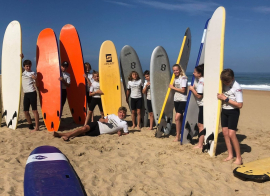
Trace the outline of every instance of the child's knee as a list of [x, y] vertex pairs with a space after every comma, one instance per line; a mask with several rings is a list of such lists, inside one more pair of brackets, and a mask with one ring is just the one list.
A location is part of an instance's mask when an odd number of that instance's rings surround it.
[[132, 114], [135, 114], [137, 112], [134, 110], [132, 110]]
[[29, 115], [29, 111], [24, 111], [25, 116], [26, 115]]

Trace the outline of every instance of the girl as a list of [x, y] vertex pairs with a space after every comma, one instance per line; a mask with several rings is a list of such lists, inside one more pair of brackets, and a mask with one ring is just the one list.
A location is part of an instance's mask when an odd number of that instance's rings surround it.
[[169, 88], [170, 88], [175, 91], [174, 96], [174, 104], [176, 113], [175, 117], [176, 131], [176, 137], [174, 141], [175, 142], [180, 141], [180, 131], [183, 118], [183, 112], [184, 114], [187, 98], [187, 78], [185, 74], [179, 64], [175, 64], [172, 69], [175, 76], [175, 78], [173, 84], [169, 84]]
[[232, 144], [234, 148], [236, 153], [236, 159], [234, 163], [238, 165], [242, 165], [242, 159], [240, 151], [240, 146], [237, 138], [236, 135], [237, 126], [240, 114], [240, 110], [243, 106], [243, 97], [242, 90], [239, 84], [235, 81], [234, 76], [234, 72], [230, 69], [226, 69], [221, 72], [220, 78], [223, 84], [223, 93], [221, 94], [217, 93], [217, 98], [223, 101], [222, 107], [221, 118], [221, 122], [222, 130], [227, 148], [228, 150], [228, 157], [223, 161], [228, 161], [232, 159], [233, 159], [233, 153]]
[[87, 114], [86, 120], [84, 125], [87, 125], [88, 122], [91, 117], [92, 117], [95, 106], [98, 105], [101, 114], [101, 118], [105, 117], [104, 116], [101, 100], [101, 95], [103, 95], [103, 93], [100, 89], [99, 78], [99, 73], [95, 71], [93, 71], [93, 81], [91, 86], [89, 90], [89, 96], [92, 96], [92, 99], [90, 104], [88, 113]]
[[[198, 123], [199, 133], [204, 130], [203, 121], [203, 98], [204, 80], [204, 64], [202, 64], [196, 67], [195, 68], [193, 74], [196, 80], [196, 84], [195, 82], [194, 85], [189, 87], [189, 89], [194, 95], [197, 102], [198, 107], [199, 105]], [[199, 140], [198, 145], [193, 148], [197, 148], [202, 149], [204, 140], [204, 135], [200, 135], [202, 136], [199, 136]]]
[[149, 70], [146, 70], [144, 73], [145, 81], [142, 92], [147, 95], [147, 106], [149, 114], [150, 118], [149, 116], [150, 122], [150, 127], [147, 129], [152, 130], [153, 130], [153, 123], [154, 119], [152, 107], [151, 103], [150, 86], [150, 74]]
[[[84, 62], [85, 70], [85, 74], [83, 75], [86, 80], [86, 95], [88, 108], [90, 107], [91, 99], [92, 101], [92, 96], [89, 96], [89, 90], [93, 81], [95, 80], [93, 80], [93, 76], [90, 72], [91, 70], [91, 66], [87, 61], [85, 64]], [[92, 117], [91, 122], [93, 122], [93, 118], [94, 114], [92, 114]], [[86, 119], [87, 123], [89, 120], [90, 119]]]
[[141, 130], [140, 129], [141, 117], [142, 97], [142, 87], [143, 85], [141, 80], [137, 72], [136, 71], [132, 71], [129, 76], [128, 79], [129, 80], [128, 82], [126, 96], [126, 100], [128, 104], [129, 95], [131, 98], [131, 103], [132, 117], [132, 121], [133, 125], [132, 128], [135, 128], [135, 114], [137, 111], [137, 129]]
[[[66, 101], [67, 95], [67, 93], [66, 88], [70, 86], [70, 74], [66, 72], [67, 69], [69, 65], [70, 64], [66, 61], [64, 61], [61, 65], [61, 72], [62, 76], [58, 79], [62, 82], [61, 101], [61, 111], [63, 111], [63, 107]], [[62, 113], [61, 114], [62, 116]]]

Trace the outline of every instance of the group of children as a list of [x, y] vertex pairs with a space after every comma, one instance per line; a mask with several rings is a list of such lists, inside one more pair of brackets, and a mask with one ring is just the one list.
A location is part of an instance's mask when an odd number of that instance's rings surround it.
[[[118, 116], [114, 115], [109, 115], [104, 117], [101, 100], [103, 93], [100, 88], [99, 81], [99, 73], [95, 71], [91, 74], [91, 65], [88, 63], [84, 63], [86, 72], [84, 75], [87, 85], [86, 92], [88, 107], [88, 111], [84, 126], [68, 133], [59, 133], [55, 132], [54, 136], [63, 138], [64, 140], [81, 135], [85, 135], [96, 136], [105, 133], [113, 133], [118, 132], [118, 136], [128, 134], [127, 124], [124, 120], [127, 111], [125, 107], [120, 107], [118, 111]], [[243, 99], [241, 87], [234, 79], [234, 72], [230, 69], [226, 69], [221, 72], [220, 78], [223, 84], [223, 92], [217, 95], [217, 99], [222, 100], [221, 124], [223, 133], [228, 151], [228, 156], [224, 161], [232, 160], [233, 156], [233, 146], [236, 153], [236, 164], [242, 164], [242, 160], [240, 152], [240, 146], [236, 134], [237, 127], [240, 111], [243, 105]], [[144, 72], [145, 81], [144, 85], [136, 71], [133, 71], [129, 74], [126, 95], [126, 100], [130, 105], [132, 112], [132, 128], [135, 128], [136, 114], [137, 112], [137, 128], [140, 129], [141, 125], [142, 94], [146, 94], [147, 100], [147, 106], [150, 118], [150, 125], [149, 129], [152, 130], [154, 118], [151, 102], [150, 83], [150, 73], [148, 70]], [[37, 77], [35, 73], [31, 71], [31, 60], [26, 60], [23, 62], [24, 70], [22, 77], [22, 84], [25, 95], [24, 98], [24, 111], [30, 130], [39, 131], [39, 118], [37, 110], [37, 95], [34, 84], [38, 87]], [[172, 67], [175, 77], [174, 82], [168, 86], [174, 91], [174, 98], [176, 133], [176, 137], [174, 141], [180, 141], [180, 132], [186, 105], [188, 81], [186, 76], [180, 64], [176, 64]], [[193, 74], [196, 80], [193, 86], [189, 86], [189, 90], [193, 93], [197, 102], [199, 108], [198, 119], [198, 123], [199, 133], [203, 131], [204, 127], [203, 122], [203, 100], [204, 78], [204, 64], [195, 67]], [[68, 62], [61, 63], [61, 76], [59, 79], [62, 83], [62, 109], [66, 100], [66, 89], [70, 84], [70, 77], [66, 70], [68, 66]], [[93, 110], [97, 104], [101, 114], [101, 119], [97, 122], [93, 122]], [[202, 149], [204, 141], [204, 135], [199, 134], [199, 142], [194, 148]], [[30, 104], [35, 117], [35, 128], [33, 127], [29, 112]]]

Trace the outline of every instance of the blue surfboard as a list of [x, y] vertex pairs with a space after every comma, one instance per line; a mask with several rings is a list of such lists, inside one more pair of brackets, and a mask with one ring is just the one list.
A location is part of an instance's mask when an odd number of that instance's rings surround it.
[[[185, 111], [182, 123], [181, 132], [181, 138], [180, 142], [181, 144], [192, 143], [192, 138], [197, 134], [198, 130], [197, 125], [199, 108], [197, 105], [195, 98], [192, 92], [190, 91], [189, 91], [186, 104]], [[202, 40], [200, 46], [198, 55], [195, 67], [204, 62], [204, 43], [206, 35], [207, 26], [210, 19], [209, 18], [206, 22], [203, 33]], [[194, 75], [193, 75], [191, 83], [191, 87], [194, 83], [195, 79]]]
[[61, 151], [56, 148], [52, 146], [40, 146], [33, 150], [28, 159], [26, 165], [24, 179], [24, 195], [27, 196], [61, 196], [59, 195], [81, 196], [85, 195], [78, 178], [75, 172], [65, 156]]

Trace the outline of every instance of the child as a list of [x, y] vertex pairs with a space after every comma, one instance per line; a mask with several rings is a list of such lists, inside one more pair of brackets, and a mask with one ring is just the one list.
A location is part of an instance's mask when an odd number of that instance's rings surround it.
[[[203, 98], [204, 80], [204, 64], [198, 65], [200, 66], [195, 67], [193, 74], [196, 80], [196, 82], [194, 82], [194, 85], [189, 87], [189, 89], [194, 95], [197, 102], [198, 107], [199, 105], [198, 123], [199, 132], [200, 134], [202, 132], [204, 128], [203, 123]], [[204, 135], [200, 135], [199, 133], [199, 139], [198, 145], [193, 148], [197, 148], [202, 149], [204, 140]]]
[[228, 161], [232, 159], [233, 159], [233, 151], [232, 144], [234, 148], [236, 153], [236, 159], [234, 163], [238, 165], [242, 165], [242, 160], [240, 150], [240, 146], [237, 138], [236, 135], [237, 126], [240, 114], [240, 110], [243, 106], [243, 97], [242, 90], [239, 84], [235, 81], [234, 76], [234, 72], [230, 69], [226, 69], [221, 72], [220, 78], [223, 84], [223, 93], [221, 94], [217, 93], [217, 98], [223, 101], [222, 107], [221, 118], [221, 122], [222, 130], [227, 148], [228, 150], [228, 157], [223, 161]]
[[172, 86], [170, 83], [169, 88], [170, 88], [175, 91], [174, 98], [174, 104], [176, 113], [175, 117], [176, 131], [176, 137], [174, 141], [175, 142], [180, 141], [180, 134], [181, 126], [183, 118], [183, 112], [184, 114], [187, 98], [187, 78], [179, 64], [175, 64], [172, 69], [175, 76], [175, 78]]
[[128, 79], [129, 80], [128, 82], [126, 96], [126, 100], [128, 104], [129, 95], [131, 98], [131, 103], [132, 117], [132, 121], [133, 125], [132, 128], [135, 128], [135, 114], [137, 111], [137, 129], [141, 130], [140, 129], [141, 117], [142, 99], [142, 89], [143, 85], [141, 80], [137, 72], [136, 71], [132, 71], [129, 76]]
[[99, 73], [95, 71], [93, 73], [93, 77], [94, 81], [93, 81], [91, 86], [89, 90], [89, 96], [92, 96], [92, 98], [87, 115], [84, 126], [85, 124], [86, 126], [88, 122], [91, 117], [92, 117], [95, 106], [98, 105], [101, 114], [101, 118], [105, 117], [104, 116], [102, 105], [101, 99], [101, 95], [103, 95], [103, 93], [100, 89], [99, 78]]
[[124, 107], [120, 107], [118, 110], [118, 117], [114, 114], [109, 115], [104, 118], [100, 118], [98, 122], [91, 122], [73, 131], [66, 133], [64, 133], [54, 132], [54, 137], [60, 137], [65, 141], [69, 140], [69, 138], [84, 135], [93, 136], [97, 136], [103, 134], [110, 134], [115, 133], [117, 132], [119, 136], [123, 135], [127, 135], [129, 133], [128, 130], [127, 122], [125, 121], [124, 120], [126, 116], [127, 109]]
[[[22, 74], [22, 85], [24, 93], [24, 98], [23, 102], [24, 108], [24, 113], [27, 121], [29, 125], [29, 129], [34, 131], [38, 131], [39, 129], [39, 115], [37, 109], [37, 95], [36, 90], [34, 84], [38, 87], [37, 77], [35, 73], [31, 69], [32, 64], [30, 60], [25, 60], [23, 63], [24, 71]], [[31, 104], [32, 111], [34, 115], [35, 119], [35, 129], [33, 126], [30, 114], [29, 115], [29, 110]], [[21, 54], [22, 59], [23, 58], [23, 54]]]
[[150, 74], [149, 70], [146, 70], [144, 73], [145, 81], [142, 92], [147, 95], [147, 106], [150, 118], [150, 127], [147, 129], [152, 130], [153, 130], [153, 123], [154, 119], [152, 107], [151, 102], [150, 85]]
[[[69, 62], [65, 61], [61, 64], [61, 69], [62, 75], [59, 79], [62, 83], [61, 102], [61, 111], [63, 111], [63, 106], [65, 105], [67, 94], [66, 88], [70, 86], [70, 74], [66, 72], [66, 68], [67, 69], [69, 64], [67, 63]], [[61, 114], [62, 116], [62, 113]]]
[[[88, 108], [90, 107], [90, 103], [91, 103], [92, 96], [89, 96], [89, 90], [93, 81], [95, 80], [93, 80], [93, 76], [90, 72], [91, 70], [91, 66], [87, 61], [85, 64], [84, 62], [85, 70], [85, 74], [83, 75], [86, 80], [86, 96], [87, 100]], [[92, 114], [92, 117], [91, 122], [93, 122], [93, 118], [94, 114]]]

